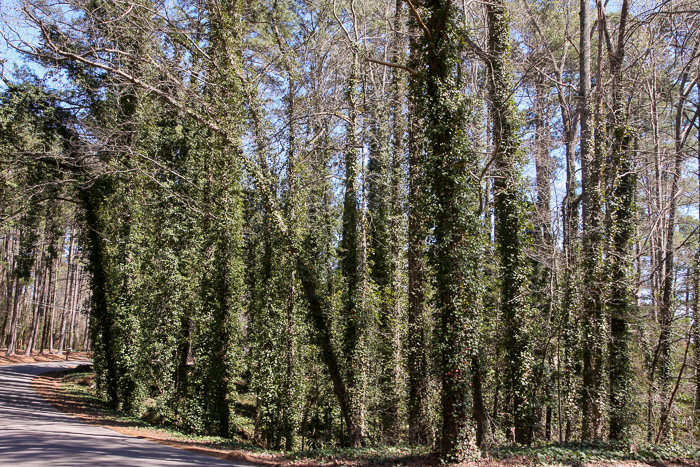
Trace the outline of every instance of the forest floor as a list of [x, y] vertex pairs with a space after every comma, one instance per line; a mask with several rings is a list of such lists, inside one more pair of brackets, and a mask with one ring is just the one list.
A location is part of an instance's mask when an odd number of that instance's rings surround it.
[[35, 363], [70, 360], [90, 360], [90, 354], [83, 352], [73, 352], [67, 357], [65, 353], [62, 355], [47, 353], [32, 352], [30, 356], [24, 356], [24, 350], [18, 350], [15, 355], [9, 357], [5, 357], [6, 349], [0, 349], [0, 365], [7, 365], [29, 363]]
[[[387, 447], [309, 451], [291, 454], [271, 453], [253, 445], [217, 438], [186, 435], [171, 429], [150, 424], [143, 420], [109, 410], [91, 389], [94, 383], [92, 374], [80, 369], [76, 370], [46, 373], [34, 379], [33, 388], [58, 409], [75, 416], [86, 423], [110, 428], [120, 433], [226, 460], [248, 462], [263, 466], [307, 466], [311, 467], [400, 465], [416, 467], [439, 465], [439, 460], [436, 456], [406, 448], [391, 448]], [[685, 449], [662, 447], [633, 448], [629, 453], [621, 453], [604, 446], [571, 447], [551, 446], [536, 448], [508, 448], [478, 461], [459, 464], [460, 467], [473, 466], [513, 466], [554, 465], [636, 467], [647, 465], [662, 467], [700, 467], [700, 461], [686, 458], [700, 459], [700, 448]]]

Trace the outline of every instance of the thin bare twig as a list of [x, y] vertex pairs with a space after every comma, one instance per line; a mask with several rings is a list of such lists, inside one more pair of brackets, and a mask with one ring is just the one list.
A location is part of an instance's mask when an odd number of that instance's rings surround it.
[[395, 68], [402, 69], [409, 72], [410, 73], [415, 76], [418, 76], [419, 74], [417, 71], [407, 66], [402, 65], [374, 59], [370, 58], [366, 58], [366, 61], [389, 67]]

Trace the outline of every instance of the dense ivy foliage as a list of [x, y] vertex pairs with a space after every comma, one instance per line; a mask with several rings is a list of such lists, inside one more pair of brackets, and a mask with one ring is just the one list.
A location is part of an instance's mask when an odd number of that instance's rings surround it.
[[[84, 316], [80, 301], [89, 302], [90, 339], [99, 394], [115, 409], [185, 432], [238, 440], [272, 450], [299, 451], [357, 447], [359, 457], [379, 446], [435, 451], [444, 463], [488, 455], [607, 460], [637, 456], [632, 444], [552, 447], [552, 440], [633, 443], [696, 439], [700, 409], [697, 178], [689, 158], [697, 149], [697, 16], [693, 11], [659, 15], [637, 11], [625, 0], [614, 10], [582, 0], [578, 22], [569, 3], [413, 1], [190, 0], [117, 2], [68, 0], [52, 9], [40, 0], [27, 0], [21, 16], [36, 38], [7, 37], [48, 73], [40, 79], [21, 69], [5, 82], [0, 99], [0, 240], [0, 313], [8, 355], [32, 341], [60, 338], [59, 351], [71, 349], [79, 334], [65, 309], [53, 323], [59, 281], [64, 307]], [[531, 452], [519, 445], [546, 444]]]

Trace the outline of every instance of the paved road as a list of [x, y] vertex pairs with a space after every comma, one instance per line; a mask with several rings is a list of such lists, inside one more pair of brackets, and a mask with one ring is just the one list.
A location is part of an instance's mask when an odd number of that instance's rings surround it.
[[73, 367], [80, 362], [53, 362], [45, 363], [0, 366], [0, 466], [72, 466], [85, 465], [100, 466], [104, 465], [115, 466], [232, 466], [249, 467], [253, 464], [229, 462], [179, 449], [124, 435], [106, 428], [91, 426], [58, 411], [48, 404], [31, 387], [32, 377], [47, 371]]

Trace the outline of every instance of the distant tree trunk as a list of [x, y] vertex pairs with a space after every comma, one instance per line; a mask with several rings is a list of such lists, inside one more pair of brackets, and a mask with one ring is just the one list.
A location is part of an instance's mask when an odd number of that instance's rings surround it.
[[16, 276], [15, 279], [15, 288], [12, 303], [13, 303], [10, 324], [8, 345], [7, 345], [6, 356], [12, 356], [16, 353], [17, 338], [17, 334], [20, 311], [19, 305], [23, 287], [20, 277]]
[[5, 317], [3, 321], [2, 329], [0, 337], [0, 348], [5, 344], [7, 337], [7, 326], [11, 320], [14, 300], [13, 299], [13, 294], [14, 286], [16, 278], [8, 271], [7, 277], [6, 308]]
[[7, 325], [11, 319], [13, 303], [14, 277], [13, 273], [16, 263], [16, 257], [13, 257], [10, 262], [11, 246], [10, 237], [8, 234], [5, 244], [5, 257], [8, 262], [8, 265], [5, 271], [6, 285], [6, 290], [5, 294], [6, 300], [6, 307], [5, 316], [0, 334], [0, 348], [4, 346], [7, 336]]
[[90, 327], [91, 312], [91, 308], [88, 307], [85, 320], [85, 327], [83, 337], [82, 352], [90, 352], [90, 337], [89, 333]]
[[[50, 338], [50, 334], [52, 330], [50, 326], [52, 322], [49, 318], [49, 303], [51, 308], [51, 314], [55, 304], [55, 295], [57, 278], [54, 275], [54, 271], [57, 271], [59, 262], [60, 261], [60, 257], [53, 260], [49, 261], [49, 277], [44, 300], [42, 334], [40, 346], [40, 354], [43, 354], [47, 344]], [[49, 349], [50, 352], [53, 349]]]
[[45, 254], [42, 253], [42, 260], [37, 263], [35, 275], [35, 280], [32, 303], [32, 313], [31, 322], [29, 330], [29, 336], [25, 350], [24, 356], [30, 356], [33, 350], [38, 333], [40, 319], [40, 315], [42, 308], [45, 284]]
[[58, 291], [58, 283], [60, 275], [60, 262], [58, 262], [56, 266], [56, 277], [54, 283], [52, 297], [52, 305], [48, 323], [47, 332], [47, 342], [49, 353], [53, 353], [55, 346], [55, 327], [56, 303], [56, 299]]
[[[660, 311], [661, 330], [659, 340], [659, 384], [661, 392], [660, 403], [661, 420], [665, 420], [669, 417], [666, 411], [670, 409], [670, 404], [667, 404], [669, 386], [671, 382], [671, 372], [673, 367], [671, 359], [672, 324], [674, 316], [675, 248], [676, 217], [678, 208], [678, 198], [683, 165], [685, 157], [684, 152], [685, 143], [688, 133], [684, 128], [685, 116], [685, 105], [690, 95], [693, 86], [687, 86], [690, 76], [690, 63], [684, 69], [680, 79], [678, 100], [676, 104], [675, 127], [674, 131], [675, 153], [669, 198], [670, 202], [667, 227], [665, 254], [663, 266], [663, 292]], [[666, 438], [668, 425], [664, 424], [663, 429], [660, 433], [662, 439]], [[689, 124], [693, 126], [697, 118], [697, 112]], [[692, 54], [694, 57], [698, 47], [697, 41]]]
[[80, 311], [82, 288], [83, 282], [76, 264], [76, 272], [74, 280], [75, 281], [74, 290], [74, 296], [72, 301], [69, 331], [69, 347], [72, 352], [75, 347], [76, 332], [75, 327], [75, 323]]
[[73, 289], [73, 278], [75, 274], [73, 263], [73, 257], [75, 236], [73, 228], [71, 226], [70, 233], [71, 237], [67, 259], [66, 274], [66, 282], [64, 290], [63, 304], [63, 308], [61, 313], [61, 317], [59, 333], [59, 339], [57, 351], [57, 355], [62, 355], [64, 350], [66, 327], [68, 316], [70, 301], [72, 299]]
[[65, 236], [61, 236], [60, 247], [57, 251], [57, 255], [52, 264], [52, 271], [55, 271], [55, 275], [50, 293], [50, 299], [51, 307], [50, 314], [47, 309], [47, 312], [45, 317], [44, 332], [42, 337], [41, 352], [48, 345], [49, 354], [53, 352], [54, 344], [54, 320], [56, 305], [56, 300], [58, 288], [58, 284], [60, 277], [60, 266], [65, 245]]

